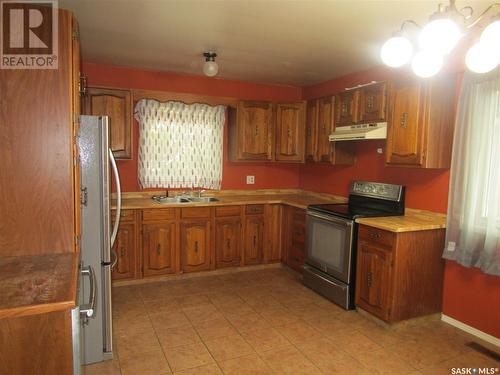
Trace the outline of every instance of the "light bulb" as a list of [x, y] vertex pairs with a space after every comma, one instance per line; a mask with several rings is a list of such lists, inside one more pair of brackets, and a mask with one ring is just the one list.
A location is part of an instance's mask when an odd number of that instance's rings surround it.
[[474, 72], [479, 73], [486, 73], [493, 70], [499, 63], [499, 53], [494, 51], [489, 45], [484, 45], [481, 41], [470, 48], [466, 55], [466, 64], [469, 69]]
[[489, 46], [489, 48], [493, 48], [499, 51], [500, 47], [500, 20], [497, 20], [486, 27], [483, 31], [480, 38], [480, 43], [485, 46]]
[[456, 23], [446, 18], [440, 18], [432, 21], [427, 24], [420, 33], [419, 40], [420, 47], [424, 50], [431, 50], [443, 54], [449, 53], [456, 45], [461, 37], [461, 33], [459, 28]]
[[417, 53], [414, 58], [412, 62], [412, 68], [415, 74], [421, 77], [425, 78], [430, 77], [438, 73], [441, 68], [443, 64], [443, 57], [439, 54], [432, 51], [424, 50]]
[[218, 71], [218, 64], [214, 61], [207, 61], [204, 63], [203, 70], [204, 74], [209, 77], [213, 77], [213, 76], [217, 75]]
[[410, 60], [413, 50], [411, 42], [407, 39], [401, 36], [396, 36], [387, 40], [384, 44], [381, 49], [381, 58], [384, 63], [389, 66], [395, 68], [400, 67], [404, 65]]

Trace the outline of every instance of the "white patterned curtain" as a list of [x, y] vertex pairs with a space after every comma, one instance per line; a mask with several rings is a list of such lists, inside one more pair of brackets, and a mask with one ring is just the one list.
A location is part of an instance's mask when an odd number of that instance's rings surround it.
[[466, 73], [460, 98], [453, 148], [453, 157], [451, 171], [447, 226], [447, 246], [444, 252], [444, 257], [455, 261], [467, 267], [477, 267], [487, 274], [500, 275], [500, 113], [500, 68], [491, 73], [484, 75]]
[[135, 117], [140, 125], [138, 165], [138, 176], [140, 185], [144, 188], [176, 188], [195, 187], [213, 189], [220, 189], [222, 176], [223, 132], [225, 117], [225, 106], [211, 106], [204, 104], [185, 104], [181, 102], [160, 102], [149, 99], [142, 99], [135, 106]]

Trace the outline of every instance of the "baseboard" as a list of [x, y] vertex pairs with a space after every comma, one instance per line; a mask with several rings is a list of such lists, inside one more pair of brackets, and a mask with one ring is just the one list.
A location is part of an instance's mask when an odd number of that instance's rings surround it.
[[496, 346], [496, 347], [500, 347], [500, 339], [493, 336], [477, 329], [462, 322], [452, 318], [444, 314], [441, 314], [441, 320], [472, 335], [477, 337], [487, 342]]

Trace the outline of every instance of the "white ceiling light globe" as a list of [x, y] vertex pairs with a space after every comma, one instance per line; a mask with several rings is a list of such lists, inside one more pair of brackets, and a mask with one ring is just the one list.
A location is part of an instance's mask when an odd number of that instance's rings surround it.
[[209, 77], [213, 77], [213, 76], [217, 75], [218, 71], [218, 64], [214, 61], [207, 61], [204, 63], [203, 70], [204, 74]]
[[484, 45], [481, 43], [476, 44], [470, 48], [466, 55], [466, 64], [468, 68], [472, 71], [476, 73], [486, 73], [495, 69], [499, 62], [499, 54], [494, 52], [495, 51], [488, 46]]
[[427, 50], [431, 50], [443, 54], [449, 53], [456, 45], [461, 37], [461, 33], [459, 28], [454, 21], [444, 18], [437, 19], [430, 22], [424, 27], [419, 36], [419, 44], [422, 49]]
[[443, 64], [443, 56], [432, 51], [428, 51], [424, 50], [417, 53], [414, 58], [412, 62], [412, 69], [415, 74], [423, 78], [431, 77], [438, 73], [441, 68]]
[[406, 64], [410, 59], [412, 55], [413, 49], [411, 42], [408, 39], [401, 36], [396, 36], [387, 40], [384, 44], [381, 49], [381, 58], [384, 63], [389, 66], [395, 68], [400, 67]]
[[485, 46], [489, 46], [489, 48], [493, 48], [499, 50], [500, 48], [500, 20], [497, 20], [486, 27], [481, 34], [480, 43]]

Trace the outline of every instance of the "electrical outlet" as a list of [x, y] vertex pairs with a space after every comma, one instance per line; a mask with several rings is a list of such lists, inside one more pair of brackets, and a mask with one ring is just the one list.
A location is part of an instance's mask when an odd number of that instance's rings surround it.
[[377, 153], [379, 154], [383, 154], [383, 149], [381, 148], [377, 148]]
[[255, 184], [255, 176], [246, 176], [246, 183], [249, 184]]

